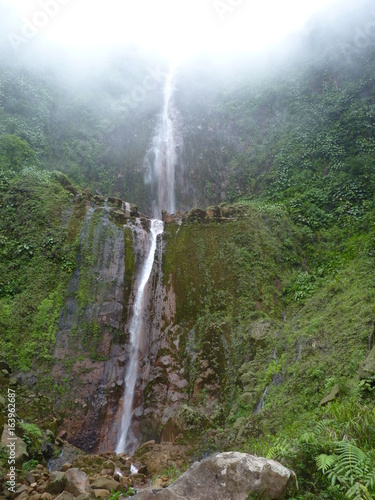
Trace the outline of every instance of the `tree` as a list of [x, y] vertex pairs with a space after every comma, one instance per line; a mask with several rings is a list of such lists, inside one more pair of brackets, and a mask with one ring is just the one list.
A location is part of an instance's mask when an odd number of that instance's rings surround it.
[[29, 165], [34, 162], [36, 162], [36, 156], [35, 151], [31, 148], [27, 142], [16, 135], [2, 135], [0, 138], [0, 168], [5, 169], [10, 169], [16, 171], [20, 171], [25, 166]]

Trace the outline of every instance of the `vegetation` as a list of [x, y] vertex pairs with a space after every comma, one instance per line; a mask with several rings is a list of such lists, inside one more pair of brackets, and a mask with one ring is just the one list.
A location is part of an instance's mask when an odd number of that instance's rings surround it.
[[[171, 347], [158, 354], [171, 356], [186, 378], [188, 432], [183, 438], [196, 445], [198, 457], [215, 450], [236, 449], [278, 459], [296, 471], [301, 489], [295, 498], [366, 499], [375, 497], [375, 371], [362, 369], [374, 345], [375, 169], [374, 44], [355, 54], [349, 64], [336, 49], [345, 39], [323, 27], [302, 40], [304, 51], [253, 78], [242, 72], [236, 81], [229, 78], [215, 87], [202, 66], [181, 68], [176, 98], [185, 145], [181, 152], [185, 169], [186, 192], [179, 190], [178, 198], [191, 205], [190, 193], [203, 204], [219, 204], [220, 217], [203, 222], [192, 213], [185, 224], [167, 224], [164, 236], [163, 286], [176, 294], [175, 330], [165, 332]], [[120, 102], [144, 76], [146, 60], [127, 55], [129, 74], [125, 74], [120, 60], [112, 61], [105, 81], [82, 90], [29, 68], [6, 64], [1, 68], [0, 93], [0, 355], [20, 373], [37, 376], [39, 391], [53, 396], [62, 412], [75, 412], [75, 399], [73, 369], [89, 370], [84, 361], [107, 361], [101, 343], [108, 333], [112, 342], [125, 343], [126, 310], [118, 326], [97, 317], [108, 291], [114, 294], [118, 282], [101, 280], [115, 241], [123, 246], [125, 271], [122, 300], [128, 303], [136, 267], [131, 230], [111, 222], [106, 208], [99, 204], [89, 208], [94, 196], [85, 187], [150, 207], [150, 190], [144, 183], [143, 158], [150, 141], [160, 98], [158, 90], [139, 105], [139, 113], [130, 113]], [[64, 362], [63, 384], [57, 384], [50, 371], [57, 361], [55, 347], [63, 310], [68, 302], [73, 313], [66, 352], [75, 354]], [[43, 435], [31, 414], [50, 410], [32, 400], [25, 410], [28, 421], [17, 428], [32, 455], [24, 470], [33, 469]], [[154, 401], [158, 388], [149, 383], [145, 392], [145, 405]], [[168, 381], [167, 367], [159, 366], [159, 383]], [[361, 12], [350, 26], [366, 24], [366, 12]], [[172, 467], [164, 473], [173, 480], [179, 472]]]

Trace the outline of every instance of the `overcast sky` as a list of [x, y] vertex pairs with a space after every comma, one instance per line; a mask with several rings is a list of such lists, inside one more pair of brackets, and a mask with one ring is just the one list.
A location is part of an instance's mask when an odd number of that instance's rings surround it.
[[85, 48], [131, 42], [144, 48], [156, 50], [176, 59], [202, 51], [224, 52], [250, 50], [255, 51], [276, 43], [289, 33], [302, 29], [308, 18], [315, 13], [332, 5], [339, 4], [341, 0], [104, 0], [0, 0], [0, 4], [11, 6], [16, 11], [15, 20], [10, 32], [14, 44], [22, 44], [26, 34], [30, 39], [46, 37], [75, 48]]

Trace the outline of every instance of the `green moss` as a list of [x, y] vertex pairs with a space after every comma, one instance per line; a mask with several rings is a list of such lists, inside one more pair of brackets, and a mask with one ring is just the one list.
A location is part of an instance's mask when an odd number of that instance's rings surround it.
[[133, 283], [136, 269], [134, 256], [133, 245], [132, 232], [131, 228], [125, 228], [124, 231], [125, 255], [125, 270], [124, 279], [123, 312], [123, 324], [126, 324], [128, 311], [128, 305], [132, 288]]

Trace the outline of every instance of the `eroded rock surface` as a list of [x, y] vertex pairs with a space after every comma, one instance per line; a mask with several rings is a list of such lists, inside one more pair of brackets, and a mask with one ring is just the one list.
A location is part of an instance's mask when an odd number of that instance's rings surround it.
[[282, 499], [289, 488], [295, 488], [296, 482], [295, 474], [277, 462], [263, 458], [236, 452], [221, 453], [195, 464], [174, 483], [166, 489], [158, 491], [145, 491], [136, 495], [133, 499], [142, 500], [172, 500], [176, 499], [197, 500], [247, 500], [250, 495], [262, 495], [261, 499]]

